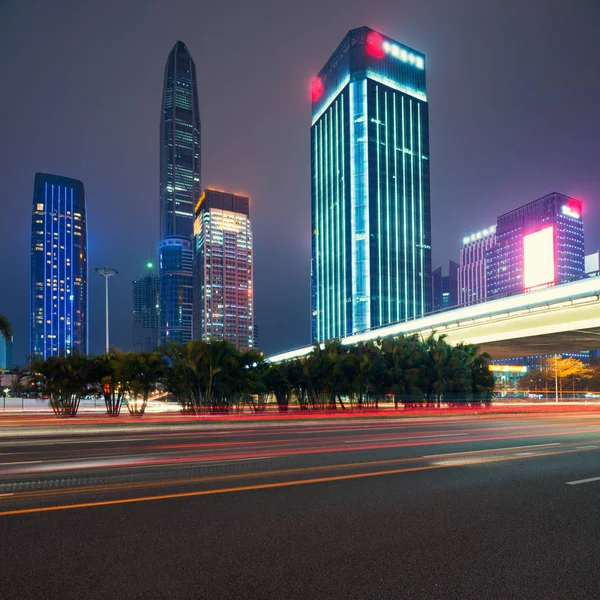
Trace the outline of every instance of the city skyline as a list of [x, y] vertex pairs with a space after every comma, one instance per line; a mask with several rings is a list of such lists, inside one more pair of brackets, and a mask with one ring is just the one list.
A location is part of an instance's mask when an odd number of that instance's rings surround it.
[[[234, 40], [214, 57], [208, 49], [219, 46], [211, 35], [200, 40], [186, 24], [170, 22], [158, 36], [158, 14], [148, 15], [156, 21], [140, 32], [145, 53], [129, 54], [118, 48], [123, 65], [104, 73], [100, 89], [93, 80], [69, 78], [69, 103], [58, 106], [48, 93], [42, 106], [31, 94], [21, 107], [4, 98], [4, 110], [16, 115], [24, 108], [39, 116], [41, 126], [29, 140], [30, 164], [22, 165], [10, 158], [6, 175], [10, 198], [28, 198], [32, 171], [43, 170], [73, 176], [86, 182], [87, 194], [95, 199], [90, 242], [90, 266], [112, 264], [125, 275], [114, 280], [111, 318], [114, 344], [128, 348], [130, 327], [130, 284], [140, 264], [157, 242], [156, 210], [149, 210], [156, 184], [156, 130], [151, 127], [165, 54], [177, 39], [185, 39], [194, 55], [202, 58], [201, 89], [213, 82], [212, 92], [202, 99], [203, 114], [212, 114], [207, 135], [213, 148], [207, 184], [245, 192], [259, 200], [253, 210], [256, 242], [257, 318], [266, 352], [301, 344], [309, 337], [307, 283], [310, 251], [304, 238], [310, 236], [308, 191], [308, 146], [305, 137], [309, 109], [306, 88], [333, 44], [352, 26], [363, 21], [424, 51], [429, 61], [429, 100], [436, 118], [431, 123], [433, 236], [434, 265], [458, 254], [461, 237], [502, 213], [554, 189], [586, 202], [588, 251], [594, 251], [598, 234], [596, 199], [599, 193], [591, 153], [599, 124], [592, 108], [600, 92], [591, 78], [582, 106], [566, 125], [559, 119], [566, 95], [592, 71], [576, 57], [585, 55], [595, 10], [567, 16], [580, 35], [558, 56], [549, 41], [526, 28], [540, 18], [547, 32], [560, 31], [563, 22], [553, 10], [505, 9], [506, 15], [492, 13], [487, 19], [507, 23], [520, 48], [498, 47], [497, 40], [485, 41], [487, 22], [477, 10], [470, 16], [479, 26], [463, 30], [462, 48], [471, 50], [493, 65], [494, 76], [476, 67], [477, 57], [452, 45], [450, 33], [468, 8], [461, 2], [443, 31], [426, 9], [424, 14], [414, 7], [400, 18], [382, 10], [349, 8], [347, 13], [336, 12], [335, 27], [315, 27], [315, 42], [309, 48], [297, 35], [283, 37], [278, 28], [260, 29], [266, 43], [256, 47], [257, 57], [272, 58], [274, 70], [262, 77], [256, 59], [245, 63]], [[28, 289], [21, 276], [28, 253], [13, 231], [22, 231], [27, 216], [17, 204], [10, 226], [2, 228], [3, 252], [15, 256], [15, 265], [3, 264], [2, 279], [11, 281], [16, 299], [2, 308], [15, 326], [15, 359], [26, 353], [26, 317], [22, 309]], [[92, 352], [102, 350], [103, 305], [101, 281], [90, 281]], [[40, 70], [44, 60], [36, 43], [23, 51], [33, 58], [32, 81], [66, 89], [57, 66], [49, 82]], [[92, 71], [114, 66], [110, 53], [97, 55], [91, 50], [101, 42], [93, 36], [82, 41], [79, 55], [92, 59]], [[217, 90], [234, 90], [247, 71], [247, 102], [256, 109], [250, 121], [236, 98]], [[16, 32], [26, 17], [33, 30], [43, 22], [44, 10], [38, 18], [9, 8], [8, 22]], [[132, 60], [139, 61], [138, 94], [126, 84]], [[66, 70], [73, 74], [80, 56], [62, 55], [58, 44], [57, 64], [74, 65]], [[277, 152], [268, 154], [264, 147], [253, 153], [257, 136], [268, 136]], [[95, 118], [80, 126], [79, 104], [92, 108]], [[124, 36], [134, 17], [126, 11], [115, 30]], [[6, 123], [6, 143], [20, 150], [12, 123]], [[112, 99], [140, 109], [124, 111], [125, 122], [113, 108]], [[513, 89], [520, 89], [519, 103], [506, 102]], [[287, 48], [285, 55], [274, 57], [267, 51], [275, 47]], [[460, 127], [460, 150], [455, 149], [452, 132]], [[284, 274], [290, 285], [273, 294]], [[222, 140], [235, 133], [237, 150]], [[566, 144], [572, 144], [569, 155], [559, 150]], [[225, 16], [213, 14], [213, 25]], [[2, 43], [12, 43], [10, 30]], [[151, 215], [140, 214], [141, 203]], [[486, 145], [483, 139], [495, 139], [494, 145]], [[103, 145], [110, 138], [110, 155]], [[287, 102], [274, 102], [279, 93]], [[459, 86], [449, 86], [458, 76]], [[546, 64], [546, 70], [531, 67]]]

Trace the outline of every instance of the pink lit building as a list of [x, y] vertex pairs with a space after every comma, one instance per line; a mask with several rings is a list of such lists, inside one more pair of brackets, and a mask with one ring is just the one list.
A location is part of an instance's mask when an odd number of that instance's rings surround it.
[[244, 196], [206, 188], [196, 205], [193, 229], [194, 247], [194, 339], [227, 339], [239, 350], [246, 350], [254, 347], [253, 290], [253, 258], [251, 225], [249, 215], [249, 198]]

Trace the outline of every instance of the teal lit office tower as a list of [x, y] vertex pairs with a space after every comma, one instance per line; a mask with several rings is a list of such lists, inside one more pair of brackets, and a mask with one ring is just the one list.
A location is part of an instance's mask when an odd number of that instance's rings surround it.
[[88, 350], [87, 228], [84, 187], [81, 181], [55, 175], [36, 173], [34, 184], [31, 238], [31, 274], [30, 353], [45, 359], [55, 355], [67, 356], [76, 352], [86, 354]]
[[367, 27], [350, 30], [312, 84], [311, 170], [312, 180], [312, 267], [311, 280], [313, 341], [320, 341], [423, 315], [431, 310], [431, 255], [428, 116], [424, 55]]
[[160, 279], [159, 283], [160, 305], [160, 340], [163, 344], [168, 341], [178, 343], [185, 343], [192, 340], [193, 287], [193, 256], [192, 239], [184, 236], [171, 236], [161, 240], [159, 248], [159, 261]]

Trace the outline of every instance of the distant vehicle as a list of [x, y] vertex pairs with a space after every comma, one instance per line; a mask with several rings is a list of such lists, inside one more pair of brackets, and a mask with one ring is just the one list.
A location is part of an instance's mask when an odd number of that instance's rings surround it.
[[529, 393], [527, 397], [530, 399], [541, 399], [543, 398], [543, 394], [541, 394]]

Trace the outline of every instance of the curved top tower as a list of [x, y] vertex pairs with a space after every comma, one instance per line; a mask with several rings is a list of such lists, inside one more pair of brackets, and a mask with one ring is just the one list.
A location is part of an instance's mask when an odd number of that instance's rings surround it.
[[195, 204], [199, 198], [201, 190], [200, 165], [200, 123], [195, 65], [187, 48], [183, 42], [178, 41], [169, 54], [165, 70], [161, 112], [160, 135], [160, 239], [174, 235], [189, 237], [192, 233]]

